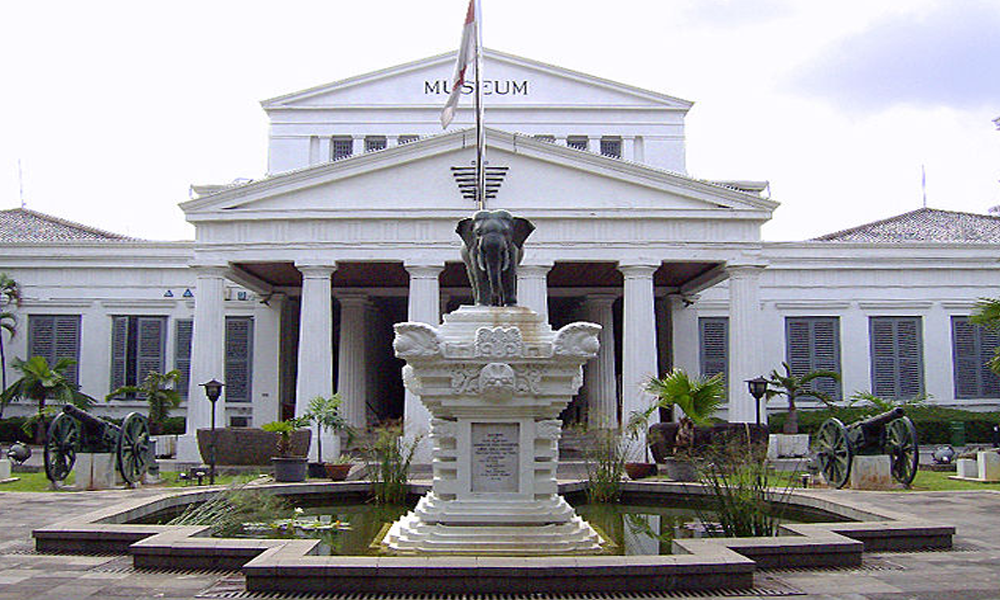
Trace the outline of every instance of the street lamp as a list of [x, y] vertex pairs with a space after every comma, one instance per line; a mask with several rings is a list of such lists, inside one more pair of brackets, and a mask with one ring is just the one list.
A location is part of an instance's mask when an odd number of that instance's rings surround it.
[[211, 413], [211, 437], [209, 447], [209, 467], [210, 465], [209, 477], [210, 485], [215, 485], [216, 457], [216, 430], [215, 405], [220, 397], [224, 384], [214, 379], [199, 385], [205, 388], [205, 393], [212, 406]]
[[768, 384], [768, 380], [760, 376], [759, 376], [752, 379], [746, 380], [749, 389], [749, 393], [755, 398], [756, 416], [756, 423], [759, 427], [761, 423], [760, 414], [760, 401], [767, 391]]

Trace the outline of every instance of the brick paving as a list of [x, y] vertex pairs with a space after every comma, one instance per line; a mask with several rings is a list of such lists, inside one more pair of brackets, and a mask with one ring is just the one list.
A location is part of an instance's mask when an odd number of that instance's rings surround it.
[[[785, 590], [788, 598], [868, 600], [1000, 600], [1000, 493], [992, 491], [896, 493], [831, 490], [828, 495], [878, 504], [919, 517], [956, 525], [955, 551], [867, 554], [865, 568], [849, 570], [761, 572], [757, 577], [761, 589], [771, 589], [767, 597], [776, 597], [776, 591]], [[132, 570], [128, 558], [110, 557], [40, 555], [31, 552], [30, 530], [134, 497], [162, 493], [160, 489], [123, 491], [59, 493], [26, 493], [0, 492], [0, 599], [34, 600], [87, 598], [186, 599], [213, 597], [255, 597], [239, 594], [239, 579], [222, 573], [152, 572]], [[757, 598], [764, 595], [727, 596]]]

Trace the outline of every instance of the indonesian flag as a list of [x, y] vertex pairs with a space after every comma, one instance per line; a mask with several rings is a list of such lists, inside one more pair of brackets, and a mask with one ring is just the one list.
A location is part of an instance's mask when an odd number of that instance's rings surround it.
[[466, 71], [470, 64], [474, 61], [477, 43], [476, 26], [477, 28], [476, 0], [469, 0], [468, 8], [452, 81], [452, 86], [450, 94], [441, 114], [442, 127], [447, 128], [452, 121], [460, 98], [466, 75]]

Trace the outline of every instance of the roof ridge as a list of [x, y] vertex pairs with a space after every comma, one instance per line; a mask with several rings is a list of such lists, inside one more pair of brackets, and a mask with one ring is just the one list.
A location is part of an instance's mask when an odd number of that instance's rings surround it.
[[107, 238], [111, 240], [124, 241], [149, 241], [143, 239], [109, 231], [45, 213], [27, 208], [16, 208], [10, 209], [0, 210], [0, 213], [13, 214], [21, 213], [59, 225], [82, 231], [90, 234]]
[[[894, 234], [889, 230], [877, 231], [885, 226], [896, 224], [929, 227], [940, 227], [942, 222], [938, 219], [946, 216], [978, 219], [982, 226], [988, 228], [993, 228], [993, 224], [1000, 224], [1000, 216], [962, 211], [957, 211], [925, 207], [916, 209], [859, 225], [811, 238], [806, 241], [856, 241], [858, 240], [844, 239], [855, 235], [874, 237]], [[914, 222], [914, 218], [925, 214], [924, 223]], [[937, 217], [933, 223], [927, 219], [932, 215]], [[991, 225], [985, 225], [982, 220], [989, 220]], [[951, 219], [957, 224], [955, 218]]]

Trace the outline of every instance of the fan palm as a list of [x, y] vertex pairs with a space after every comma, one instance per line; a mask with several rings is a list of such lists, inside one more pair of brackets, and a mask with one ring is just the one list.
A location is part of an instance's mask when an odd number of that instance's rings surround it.
[[693, 448], [696, 425], [707, 425], [723, 401], [725, 386], [722, 375], [718, 374], [708, 378], [693, 378], [681, 369], [676, 369], [661, 378], [650, 378], [645, 390], [658, 398], [646, 412], [647, 417], [660, 408], [678, 407], [683, 414], [679, 421], [679, 428], [675, 440], [674, 451]]
[[779, 373], [775, 368], [768, 377], [768, 387], [765, 393], [767, 399], [777, 396], [785, 396], [788, 401], [788, 415], [783, 428], [783, 434], [794, 434], [798, 433], [796, 400], [801, 397], [812, 396], [829, 405], [834, 400], [827, 394], [814, 388], [810, 383], [819, 378], [827, 377], [840, 381], [840, 374], [836, 372], [827, 370], [815, 370], [800, 376], [793, 375], [788, 362], [782, 362], [784, 374]]
[[180, 392], [174, 388], [181, 373], [176, 369], [163, 374], [151, 370], [145, 378], [141, 386], [123, 386], [113, 391], [106, 396], [106, 400], [122, 399], [138, 395], [147, 401], [149, 408], [148, 418], [151, 432], [155, 434], [160, 433], [163, 423], [169, 416], [170, 410], [179, 407], [181, 400]]
[[[988, 328], [994, 330], [1000, 330], [1000, 298], [996, 299], [981, 298], [977, 303], [975, 311], [970, 317], [971, 322]], [[994, 356], [986, 363], [994, 373], [1000, 375], [1000, 347], [994, 348]]]
[[0, 394], [0, 404], [5, 404], [15, 399], [28, 399], [37, 402], [35, 442], [40, 444], [44, 442], [44, 415], [47, 414], [46, 403], [49, 399], [57, 400], [64, 404], [70, 403], [84, 410], [91, 408], [96, 401], [91, 397], [79, 391], [79, 386], [69, 381], [65, 375], [66, 370], [76, 362], [68, 358], [59, 359], [54, 366], [50, 366], [44, 357], [36, 356], [26, 361], [15, 359], [12, 366], [23, 375]]

